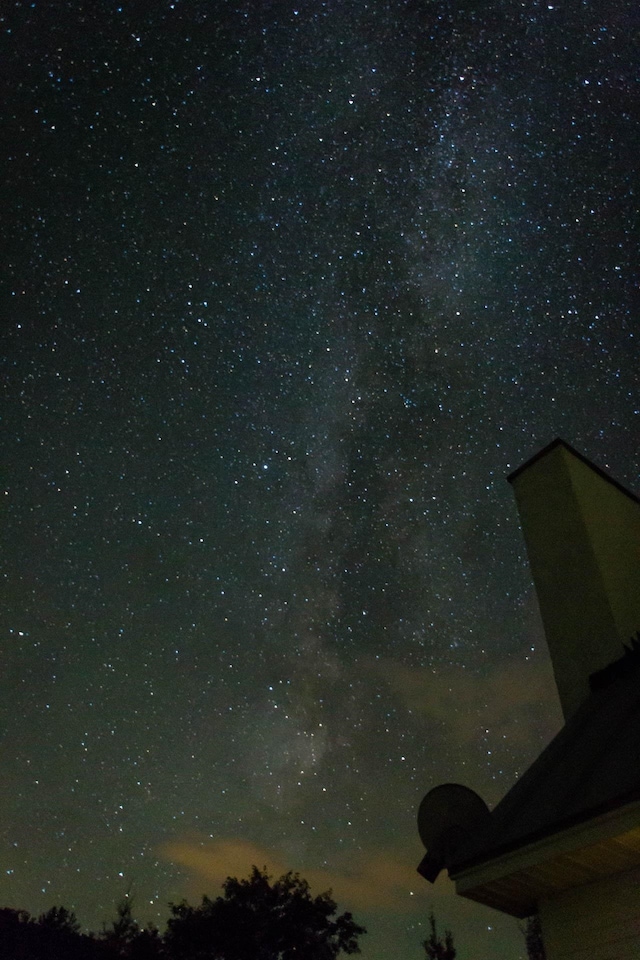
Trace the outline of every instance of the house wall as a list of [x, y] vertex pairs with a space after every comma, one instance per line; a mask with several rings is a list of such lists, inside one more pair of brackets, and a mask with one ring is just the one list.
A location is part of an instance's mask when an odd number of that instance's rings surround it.
[[566, 720], [574, 713], [590, 693], [589, 675], [605, 667], [624, 654], [623, 646], [640, 628], [640, 502], [560, 442], [511, 476], [559, 695]]
[[539, 911], [547, 960], [640, 960], [640, 870], [636, 869], [598, 882], [582, 885], [539, 903]]

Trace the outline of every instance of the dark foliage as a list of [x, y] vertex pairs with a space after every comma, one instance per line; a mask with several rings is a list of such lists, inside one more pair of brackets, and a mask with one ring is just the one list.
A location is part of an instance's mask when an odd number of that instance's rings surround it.
[[455, 960], [456, 955], [456, 951], [453, 940], [453, 936], [450, 930], [445, 930], [444, 935], [444, 940], [439, 936], [437, 932], [435, 915], [432, 911], [429, 917], [430, 927], [430, 936], [423, 944], [428, 960]]
[[122, 957], [131, 960], [157, 960], [163, 956], [161, 939], [153, 927], [142, 931], [131, 916], [130, 904], [124, 901], [117, 907], [117, 918], [98, 936], [81, 933], [79, 924], [74, 914], [63, 907], [54, 907], [35, 920], [25, 911], [6, 909], [0, 909], [0, 960], [117, 960]]
[[125, 958], [129, 960], [152, 960], [163, 955], [162, 950], [162, 941], [158, 930], [153, 925], [149, 925], [146, 929], [142, 929], [133, 917], [132, 910], [132, 900], [128, 894], [118, 904], [116, 908], [116, 917], [109, 926], [105, 925], [101, 937], [109, 946], [115, 956]]
[[335, 917], [337, 907], [328, 891], [312, 898], [307, 882], [291, 871], [272, 883], [266, 871], [254, 866], [249, 879], [227, 878], [223, 886], [224, 896], [213, 901], [204, 896], [200, 906], [192, 907], [185, 903], [172, 906], [173, 917], [169, 920], [165, 942], [171, 960], [284, 960], [332, 960], [341, 952], [349, 954], [359, 952], [358, 937], [367, 931], [356, 923], [349, 912]]
[[538, 915], [527, 918], [525, 927], [522, 931], [525, 939], [528, 960], [546, 960], [546, 955], [543, 942], [541, 924]]
[[80, 931], [80, 925], [74, 912], [68, 910], [62, 906], [58, 907], [55, 906], [45, 913], [41, 914], [36, 922], [42, 927], [51, 930], [65, 931], [71, 934], [78, 934]]
[[26, 911], [0, 909], [0, 960], [334, 960], [341, 953], [359, 953], [358, 937], [366, 932], [348, 912], [336, 917], [337, 907], [329, 891], [312, 898], [307, 882], [291, 871], [273, 883], [265, 871], [254, 867], [248, 879], [227, 878], [223, 886], [225, 896], [212, 900], [204, 896], [200, 906], [194, 908], [185, 902], [174, 906], [163, 937], [153, 925], [142, 930], [132, 915], [132, 900], [127, 895], [117, 906], [115, 919], [98, 935], [82, 934], [75, 915], [63, 907], [54, 907], [35, 920]]
[[105, 945], [99, 942], [93, 937], [80, 934], [74, 915], [62, 907], [55, 907], [34, 921], [26, 911], [6, 909], [0, 909], [0, 955], [3, 960], [111, 960], [112, 955], [105, 949]]

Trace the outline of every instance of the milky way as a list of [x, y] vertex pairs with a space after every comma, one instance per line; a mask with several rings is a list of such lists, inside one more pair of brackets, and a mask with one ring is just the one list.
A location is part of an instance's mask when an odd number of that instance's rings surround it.
[[95, 930], [130, 886], [139, 918], [164, 920], [169, 900], [217, 893], [223, 877], [258, 866], [298, 870], [367, 924], [366, 958], [419, 957], [429, 908], [454, 929], [460, 956], [517, 957], [523, 950], [515, 921], [454, 899], [446, 879], [431, 889], [414, 871], [422, 855], [414, 818], [425, 790], [444, 780], [463, 781], [494, 804], [558, 728], [560, 715], [507, 474], [557, 434], [638, 490], [637, 183], [638, 105], [631, 92], [638, 16], [631, 2], [309, 0], [46, 3], [17, 1], [2, 14], [5, 123], [2, 200], [5, 238], [2, 335], [4, 468], [3, 637], [0, 903], [37, 912], [61, 902]]

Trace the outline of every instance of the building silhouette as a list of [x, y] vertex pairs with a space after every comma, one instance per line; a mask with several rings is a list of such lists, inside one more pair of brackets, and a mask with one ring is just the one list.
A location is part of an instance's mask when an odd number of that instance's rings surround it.
[[424, 797], [419, 814], [419, 831], [428, 851], [417, 870], [431, 882], [446, 867], [459, 895], [520, 918], [539, 913], [547, 960], [638, 960], [640, 956], [640, 612], [640, 499], [559, 438], [508, 477], [514, 490], [565, 722], [560, 732], [491, 812], [477, 794], [457, 784], [438, 785]]

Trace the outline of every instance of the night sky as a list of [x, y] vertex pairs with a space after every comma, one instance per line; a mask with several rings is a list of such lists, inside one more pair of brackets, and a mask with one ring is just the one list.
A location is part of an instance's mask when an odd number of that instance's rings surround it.
[[3, 518], [0, 711], [0, 903], [37, 913], [61, 902], [96, 930], [130, 887], [139, 919], [166, 919], [168, 901], [218, 894], [222, 879], [266, 864], [272, 873], [298, 869], [317, 893], [327, 888], [370, 929], [362, 944], [364, 960], [419, 960], [430, 908], [454, 931], [461, 960], [522, 957], [517, 921], [456, 898], [446, 877], [431, 888], [415, 871], [423, 854], [414, 819], [423, 793], [443, 781], [461, 781], [495, 804], [561, 725], [561, 717], [507, 473], [559, 434], [637, 492], [640, 486], [637, 297], [638, 99], [632, 93], [640, 18], [632, 0], [122, 0], [10, 0], [2, 13], [2, 321]]

